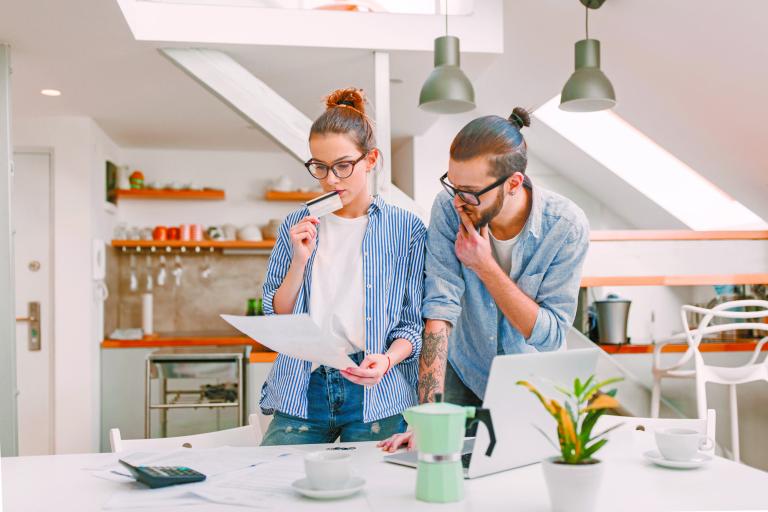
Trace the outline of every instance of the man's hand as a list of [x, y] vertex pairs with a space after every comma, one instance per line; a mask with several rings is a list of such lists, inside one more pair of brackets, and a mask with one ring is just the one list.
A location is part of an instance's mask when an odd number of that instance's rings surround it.
[[492, 252], [489, 233], [488, 226], [482, 227], [478, 232], [469, 217], [463, 212], [459, 210], [460, 223], [455, 244], [455, 250], [457, 258], [466, 266], [478, 274], [491, 266], [496, 264]]

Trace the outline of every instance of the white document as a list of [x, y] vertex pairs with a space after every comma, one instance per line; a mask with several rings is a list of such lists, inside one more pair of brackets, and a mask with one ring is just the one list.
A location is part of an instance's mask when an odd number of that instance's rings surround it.
[[314, 363], [340, 369], [358, 366], [347, 355], [344, 347], [349, 344], [328, 333], [324, 333], [312, 320], [308, 314], [298, 315], [239, 316], [229, 315], [220, 315], [223, 319], [240, 331], [261, 344], [279, 353]]

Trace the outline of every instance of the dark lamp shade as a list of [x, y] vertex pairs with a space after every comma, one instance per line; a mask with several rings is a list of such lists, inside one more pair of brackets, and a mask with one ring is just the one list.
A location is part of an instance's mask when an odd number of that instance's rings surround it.
[[420, 92], [419, 107], [426, 111], [443, 114], [454, 114], [468, 111], [475, 108], [475, 94], [471, 83], [459, 66], [459, 39], [453, 36], [443, 36], [435, 40], [435, 67], [425, 82]]
[[593, 112], [612, 108], [616, 103], [615, 93], [612, 85], [600, 68], [600, 44], [598, 40], [586, 39], [577, 42], [575, 48], [576, 69], [567, 82], [562, 90], [560, 108], [565, 111], [578, 112]]

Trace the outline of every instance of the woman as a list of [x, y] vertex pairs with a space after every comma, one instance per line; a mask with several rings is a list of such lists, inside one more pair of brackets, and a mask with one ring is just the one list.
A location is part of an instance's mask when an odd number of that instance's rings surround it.
[[421, 305], [423, 290], [425, 227], [416, 216], [368, 194], [368, 179], [380, 157], [372, 124], [366, 114], [363, 92], [354, 88], [334, 91], [326, 100], [326, 111], [313, 123], [308, 140], [312, 157], [305, 165], [326, 192], [338, 191], [343, 208], [320, 219], [310, 216], [306, 206], [290, 214], [282, 224], [268, 266], [263, 292], [265, 314], [309, 313], [314, 322], [343, 341], [351, 359], [360, 366], [338, 370], [323, 366], [314, 369], [310, 362], [279, 355], [261, 393], [262, 412], [275, 415], [263, 439], [262, 445], [319, 443], [380, 440], [406, 429], [401, 411], [418, 403], [416, 393], [422, 328]]

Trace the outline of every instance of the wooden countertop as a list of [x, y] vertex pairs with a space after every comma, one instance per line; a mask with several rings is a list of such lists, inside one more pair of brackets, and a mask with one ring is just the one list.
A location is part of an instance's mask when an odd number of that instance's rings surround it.
[[179, 333], [161, 333], [157, 335], [145, 337], [140, 340], [122, 340], [106, 339], [100, 344], [103, 349], [126, 348], [152, 348], [175, 347], [208, 346], [229, 346], [246, 345], [251, 347], [249, 362], [254, 363], [273, 362], [278, 355], [266, 347], [247, 337], [227, 332], [195, 333]]
[[[701, 343], [700, 348], [701, 352], [751, 352], [755, 350], [758, 340], [739, 339], [731, 341], [705, 341]], [[620, 345], [610, 344], [598, 344], [599, 347], [609, 354], [652, 354], [655, 346], [651, 344], [645, 345], [640, 345], [624, 344]], [[662, 353], [682, 353], [687, 350], [688, 345], [684, 343], [667, 344], [662, 350]], [[768, 351], [768, 343], [763, 346], [762, 351]]]

